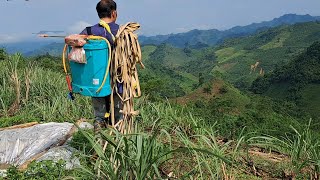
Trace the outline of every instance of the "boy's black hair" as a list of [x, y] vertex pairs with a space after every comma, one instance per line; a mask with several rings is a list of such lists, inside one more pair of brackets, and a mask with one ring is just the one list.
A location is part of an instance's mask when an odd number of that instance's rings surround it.
[[112, 12], [116, 10], [117, 10], [117, 6], [116, 2], [115, 2], [112, 0], [102, 0], [97, 4], [96, 8], [99, 18], [107, 18], [105, 17], [111, 18]]

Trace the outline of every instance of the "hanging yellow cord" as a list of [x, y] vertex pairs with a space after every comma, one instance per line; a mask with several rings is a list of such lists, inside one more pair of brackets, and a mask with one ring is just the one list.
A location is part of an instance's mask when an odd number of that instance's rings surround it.
[[[111, 46], [109, 42], [106, 38], [99, 36], [93, 36], [91, 35], [86, 38], [89, 40], [105, 40], [108, 46], [108, 51], [109, 49], [108, 56], [108, 66], [107, 66], [105, 75], [101, 85], [96, 92], [97, 93], [99, 93], [102, 89], [105, 84], [106, 81], [108, 77], [110, 65], [111, 63], [111, 54], [112, 54], [111, 50]], [[65, 73], [68, 74], [67, 70], [65, 54], [66, 54], [68, 45], [66, 43], [63, 50], [62, 59]]]
[[66, 43], [63, 50], [62, 58], [64, 70], [65, 73], [68, 74], [66, 64], [65, 56], [67, 49], [68, 45]]
[[100, 20], [99, 24], [105, 28], [109, 33], [112, 37], [113, 41], [115, 41], [115, 37], [111, 31], [111, 29], [109, 25], [109, 24], [102, 20]]

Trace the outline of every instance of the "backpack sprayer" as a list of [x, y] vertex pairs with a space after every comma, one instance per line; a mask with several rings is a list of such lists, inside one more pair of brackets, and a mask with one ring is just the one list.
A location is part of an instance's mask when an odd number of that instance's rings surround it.
[[[42, 35], [39, 37], [60, 37], [65, 38], [66, 44], [64, 47], [62, 59], [69, 91], [69, 98], [74, 99], [73, 93], [78, 93], [85, 96], [98, 97], [103, 97], [111, 95], [111, 118], [112, 126], [122, 133], [126, 134], [131, 132], [133, 128], [133, 117], [140, 112], [134, 110], [134, 98], [141, 96], [140, 85], [136, 66], [137, 62], [143, 69], [141, 50], [137, 35], [133, 32], [140, 28], [140, 25], [136, 23], [128, 23], [120, 27], [114, 42], [115, 46], [112, 52], [110, 44], [107, 39], [99, 36], [76, 35], [67, 37], [61, 36], [56, 36]], [[113, 97], [118, 96], [121, 100], [123, 104], [123, 109], [120, 111], [123, 115], [123, 119], [115, 123], [114, 114], [114, 104]], [[123, 87], [121, 94], [117, 86], [117, 83], [121, 83]], [[66, 62], [66, 55], [68, 55], [69, 63]], [[70, 70], [68, 72], [68, 64]]]
[[[80, 94], [84, 96], [95, 97], [104, 97], [110, 95], [112, 90], [110, 82], [110, 74], [109, 72], [111, 60], [111, 46], [109, 42], [106, 38], [98, 36], [86, 35], [73, 35], [65, 37], [63, 36], [56, 36], [42, 35], [39, 37], [56, 37], [65, 38], [66, 43], [63, 50], [62, 57], [62, 62], [65, 74], [69, 92], [68, 99], [75, 100], [74, 93]], [[69, 57], [67, 62], [66, 57]]]

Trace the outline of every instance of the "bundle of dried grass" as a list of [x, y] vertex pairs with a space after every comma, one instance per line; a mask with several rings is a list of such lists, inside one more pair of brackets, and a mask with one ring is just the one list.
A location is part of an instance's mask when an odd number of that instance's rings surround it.
[[[114, 114], [114, 108], [112, 108], [111, 113], [112, 121], [112, 125], [123, 134], [130, 133], [133, 127], [133, 117], [139, 114], [139, 112], [134, 110], [134, 98], [141, 96], [140, 86], [136, 64], [139, 63], [143, 69], [141, 50], [139, 43], [137, 35], [133, 33], [140, 28], [140, 25], [136, 23], [128, 23], [122, 26], [121, 26], [116, 36], [115, 44], [115, 48], [113, 51], [112, 62], [111, 66], [112, 84], [113, 91], [111, 99], [111, 106], [114, 107], [113, 95], [119, 96], [123, 104], [123, 108], [121, 111], [123, 118], [119, 122], [115, 122]], [[119, 89], [117, 84], [121, 84], [123, 88], [121, 94]]]

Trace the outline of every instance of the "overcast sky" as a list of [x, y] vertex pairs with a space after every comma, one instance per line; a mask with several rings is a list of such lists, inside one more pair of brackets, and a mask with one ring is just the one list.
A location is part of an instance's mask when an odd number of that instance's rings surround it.
[[[143, 27], [139, 34], [149, 35], [166, 34], [171, 33], [184, 32], [193, 29], [227, 29], [237, 25], [246, 25], [255, 22], [259, 22], [272, 19], [288, 13], [305, 14], [309, 14], [315, 16], [320, 16], [320, 0], [115, 0], [118, 4], [118, 23], [122, 24], [129, 21], [139, 22]], [[32, 37], [32, 33], [36, 33], [43, 30], [48, 30], [65, 31], [65, 34], [77, 33], [87, 26], [98, 22], [98, 18], [95, 9], [96, 4], [99, 0], [31, 0], [27, 1], [21, 0], [0, 0], [0, 43], [16, 41]]]

